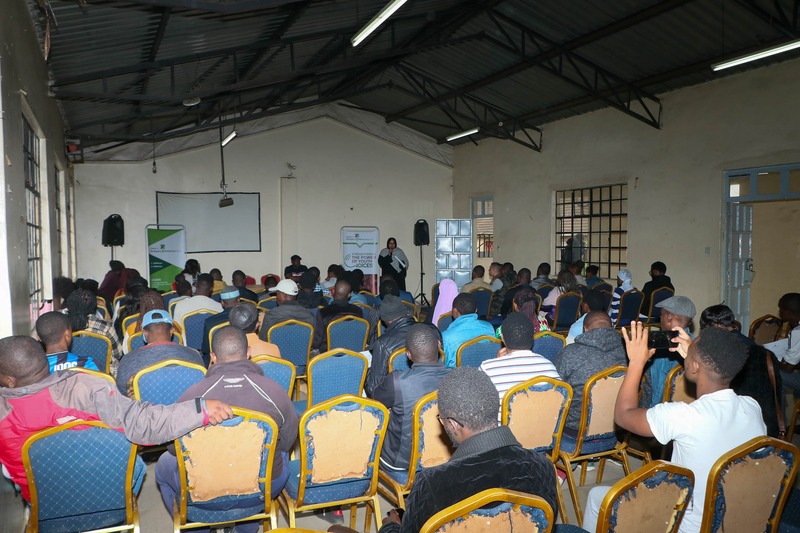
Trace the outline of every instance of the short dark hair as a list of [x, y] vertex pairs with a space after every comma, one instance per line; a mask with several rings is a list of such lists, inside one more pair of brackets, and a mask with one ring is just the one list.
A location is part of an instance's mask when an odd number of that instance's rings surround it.
[[241, 279], [246, 279], [246, 274], [241, 270], [235, 270], [232, 274], [232, 280]]
[[213, 336], [211, 350], [214, 354], [219, 362], [223, 362], [246, 359], [248, 345], [246, 335], [242, 330], [232, 326], [225, 326], [216, 332]]
[[452, 308], [458, 311], [459, 315], [466, 315], [476, 313], [477, 309], [476, 301], [474, 295], [467, 293], [460, 293], [454, 298]]
[[498, 414], [500, 405], [498, 392], [488, 375], [477, 368], [469, 367], [460, 367], [454, 369], [445, 376], [439, 384], [438, 399], [439, 414], [443, 418], [449, 418], [473, 431], [480, 432], [498, 426]]
[[604, 296], [601, 291], [595, 290], [589, 290], [584, 297], [584, 300], [588, 306], [590, 311], [607, 311], [607, 307], [606, 302]]
[[315, 282], [317, 277], [318, 278], [319, 278], [321, 273], [319, 268], [315, 266], [312, 266], [308, 268], [308, 271], [314, 274], [315, 278]]
[[597, 276], [599, 272], [599, 267], [596, 265], [591, 265], [586, 268], [586, 273], [589, 274]]
[[512, 350], [530, 350], [533, 344], [534, 328], [531, 319], [520, 312], [513, 312], [508, 315], [502, 324], [502, 336], [505, 343], [506, 347]]
[[48, 364], [45, 351], [41, 344], [29, 336], [17, 335], [19, 336], [11, 336], [0, 339], [0, 373], [19, 379], [23, 379], [35, 374]]
[[67, 330], [72, 328], [68, 316], [56, 311], [51, 311], [41, 315], [36, 322], [36, 331], [40, 340], [47, 345], [53, 343], [58, 342]]
[[739, 334], [725, 329], [712, 327], [702, 330], [694, 343], [698, 357], [703, 365], [715, 374], [724, 382], [730, 382], [742, 369], [748, 357], [748, 347], [740, 338]]
[[735, 315], [729, 307], [723, 304], [718, 304], [707, 308], [702, 311], [699, 321], [701, 330], [710, 327], [716, 326], [731, 327], [735, 327]]
[[[221, 277], [221, 270], [218, 268], [212, 268], [209, 272], [212, 276], [215, 274], [219, 274]], [[234, 276], [235, 274], [237, 272], [234, 272]]]
[[197, 284], [205, 284], [209, 286], [209, 287], [213, 287], [214, 281], [213, 277], [209, 274], [207, 273], [203, 273], [198, 276], [197, 280]]
[[800, 314], [800, 293], [785, 293], [779, 300], [778, 305], [779, 307], [796, 314]]
[[299, 260], [303, 259], [300, 256], [295, 254], [296, 255], [292, 255], [290, 259], [292, 261], [296, 260], [295, 259]]
[[335, 277], [337, 273], [339, 265], [335, 264], [331, 264], [327, 269], [327, 273], [335, 274], [334, 275]]
[[430, 325], [421, 323], [417, 324], [413, 324], [408, 330], [406, 338], [406, 346], [413, 362], [437, 362], [439, 353], [438, 351], [440, 338], [437, 330]]
[[476, 265], [473, 269], [473, 276], [477, 275], [478, 276], [482, 278], [485, 276], [485, 268], [481, 265]]
[[540, 275], [549, 276], [551, 272], [551, 265], [546, 262], [542, 262], [537, 268], [537, 276]]
[[382, 281], [379, 288], [379, 295], [382, 299], [385, 295], [391, 294], [398, 297], [400, 296], [400, 288], [398, 284], [395, 280], [390, 278]]
[[532, 275], [530, 269], [526, 268], [521, 268], [518, 272], [518, 278], [522, 279], [526, 279], [530, 281]]
[[54, 296], [59, 297], [62, 299], [66, 299], [75, 289], [76, 285], [72, 279], [62, 276], [58, 276], [53, 279], [53, 290]]
[[506, 262], [501, 266], [509, 271], [514, 271], [514, 267], [513, 263], [509, 262]]
[[176, 292], [178, 295], [183, 296], [188, 292], [191, 296], [192, 287], [190, 283], [186, 279], [181, 276], [181, 279], [176, 280]]
[[667, 270], [666, 264], [660, 261], [657, 261], [651, 264], [651, 271], [653, 270], [661, 272], [665, 274]]

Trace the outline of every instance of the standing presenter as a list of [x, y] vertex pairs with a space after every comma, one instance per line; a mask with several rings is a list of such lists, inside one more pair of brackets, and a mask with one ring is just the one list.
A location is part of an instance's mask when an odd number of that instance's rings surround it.
[[397, 247], [397, 243], [396, 239], [392, 237], [387, 240], [387, 246], [379, 253], [379, 264], [382, 270], [382, 275], [390, 275], [398, 284], [401, 290], [406, 290], [406, 285], [405, 280], [409, 262], [403, 250]]

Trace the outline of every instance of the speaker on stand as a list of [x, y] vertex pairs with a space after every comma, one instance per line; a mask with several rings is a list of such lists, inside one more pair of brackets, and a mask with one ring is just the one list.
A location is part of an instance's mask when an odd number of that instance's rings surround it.
[[102, 231], [102, 245], [111, 247], [111, 260], [115, 259], [114, 254], [114, 246], [124, 246], [125, 239], [124, 230], [124, 219], [118, 214], [112, 214], [104, 220]]
[[420, 253], [420, 291], [414, 298], [415, 301], [419, 300], [420, 306], [430, 306], [424, 291], [424, 275], [425, 277], [423, 262], [423, 250], [422, 246], [426, 246], [430, 244], [429, 227], [427, 221], [423, 219], [419, 219], [415, 224], [414, 229], [414, 245], [419, 247]]

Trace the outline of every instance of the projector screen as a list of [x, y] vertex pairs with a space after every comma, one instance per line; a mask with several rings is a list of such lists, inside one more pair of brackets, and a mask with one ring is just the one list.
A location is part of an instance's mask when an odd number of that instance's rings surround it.
[[192, 253], [261, 251], [260, 200], [260, 193], [228, 193], [228, 197], [234, 199], [234, 205], [222, 209], [217, 205], [222, 197], [222, 193], [182, 193], [156, 192], [157, 224], [183, 225], [186, 229], [186, 237], [187, 253]]

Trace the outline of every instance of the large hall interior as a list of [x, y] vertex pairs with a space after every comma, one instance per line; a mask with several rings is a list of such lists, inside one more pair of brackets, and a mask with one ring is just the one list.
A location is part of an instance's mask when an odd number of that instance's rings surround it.
[[[589, 309], [587, 279], [608, 284], [606, 311], [630, 289], [639, 293], [664, 263], [674, 296], [690, 299], [689, 331], [701, 339], [701, 312], [722, 304], [734, 314], [730, 328], [776, 352], [784, 387], [771, 385], [791, 447], [794, 362], [788, 358], [800, 310], [782, 296], [800, 292], [800, 236], [792, 229], [800, 223], [800, 13], [799, 0], [624, 0], [612, 2], [529, 0], [2, 0], [0, 7], [0, 186], [0, 338], [37, 335], [37, 319], [65, 307], [58, 279], [104, 281], [116, 260], [161, 292], [170, 292], [187, 259], [200, 263], [188, 279], [218, 268], [223, 280], [213, 297], [242, 270], [263, 318], [274, 310], [266, 279], [302, 281], [290, 271], [295, 257], [321, 271], [315, 285], [333, 302], [335, 289], [324, 284], [330, 265], [345, 265], [361, 250], [344, 241], [348, 231], [370, 232], [376, 255], [392, 238], [404, 254], [402, 291], [415, 320], [437, 326], [445, 283], [454, 288], [444, 313], [457, 321], [453, 299], [465, 283], [479, 279], [488, 287], [510, 269], [515, 275], [496, 298], [544, 273], [559, 294], [578, 294], [567, 324], [550, 314], [546, 328], [573, 342], [567, 331]], [[580, 525], [596, 473], [572, 488], [573, 478], [605, 470], [605, 486], [626, 478], [627, 458], [592, 460], [559, 484], [559, 518]], [[161, 501], [151, 459], [139, 500], [142, 531], [169, 531], [173, 520]], [[364, 322], [375, 316], [360, 352], [366, 352], [390, 325], [380, 314], [378, 255], [365, 280]], [[0, 533], [23, 531], [29, 512], [12, 481], [0, 480]], [[617, 426], [618, 447], [630, 448], [632, 470], [669, 455], [668, 449]], [[650, 294], [624, 325], [613, 311], [609, 327], [619, 332], [641, 317], [652, 332], [664, 328]], [[178, 254], [157, 257], [152, 231], [179, 227], [184, 238]], [[800, 514], [800, 495], [789, 494], [797, 464], [777, 500], [786, 515]], [[296, 527], [323, 531], [330, 526], [317, 509], [299, 513]], [[479, 319], [496, 328], [517, 306], [483, 312], [477, 297]], [[297, 380], [292, 400], [311, 403], [310, 380]], [[535, 324], [545, 320], [548, 294], [536, 292]], [[387, 510], [400, 506], [383, 492], [375, 529]], [[800, 516], [787, 517], [780, 531], [800, 531]], [[119, 309], [112, 295], [104, 312], [113, 323]], [[583, 282], [562, 290], [562, 270]], [[358, 531], [371, 516], [359, 503]], [[278, 511], [277, 527], [290, 527], [286, 512]], [[173, 260], [166, 283], [156, 274]], [[311, 340], [301, 368], [311, 368]], [[124, 225], [113, 242], [113, 219]], [[293, 460], [304, 451], [295, 443]]]

